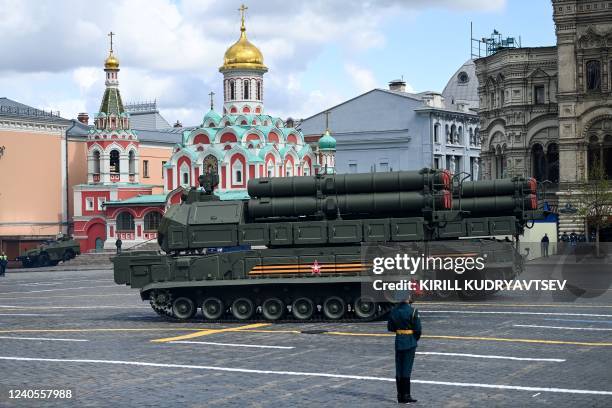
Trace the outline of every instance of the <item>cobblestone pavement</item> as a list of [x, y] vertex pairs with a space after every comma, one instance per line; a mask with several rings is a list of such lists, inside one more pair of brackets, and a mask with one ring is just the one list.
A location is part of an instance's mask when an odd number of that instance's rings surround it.
[[[125, 407], [133, 406], [214, 407], [234, 406], [275, 407], [290, 406], [371, 407], [395, 406], [393, 337], [385, 332], [385, 322], [353, 324], [326, 323], [261, 325], [239, 324], [208, 324], [195, 320], [187, 323], [163, 321], [140, 299], [137, 291], [113, 283], [111, 270], [68, 271], [8, 273], [0, 282], [0, 407], [104, 406]], [[441, 407], [506, 407], [531, 406], [578, 407], [612, 407], [612, 298], [609, 291], [600, 296], [563, 303], [552, 301], [549, 295], [502, 293], [482, 302], [426, 301], [418, 303], [424, 327], [413, 374], [413, 396], [419, 400], [416, 406]], [[9, 399], [9, 390], [71, 389], [75, 396], [70, 400]]]

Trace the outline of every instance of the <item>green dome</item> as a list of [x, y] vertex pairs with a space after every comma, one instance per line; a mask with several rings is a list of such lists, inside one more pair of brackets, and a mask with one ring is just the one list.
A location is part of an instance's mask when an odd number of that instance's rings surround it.
[[335, 138], [332, 137], [328, 129], [325, 133], [318, 141], [319, 149], [335, 149], [336, 147], [336, 142]]

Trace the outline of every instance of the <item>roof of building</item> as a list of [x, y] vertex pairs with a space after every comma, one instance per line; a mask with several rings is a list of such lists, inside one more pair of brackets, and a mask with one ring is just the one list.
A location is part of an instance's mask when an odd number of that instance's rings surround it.
[[152, 194], [150, 195], [138, 195], [124, 200], [114, 201], [106, 201], [105, 204], [107, 206], [142, 205], [157, 204], [162, 204], [166, 202], [167, 196], [166, 194]]
[[449, 80], [442, 93], [442, 95], [445, 99], [445, 106], [452, 108], [456, 108], [458, 104], [465, 104], [467, 109], [475, 109], [479, 107], [478, 88], [478, 80], [476, 76], [475, 65], [474, 61], [470, 59], [463, 64], [453, 75]]
[[151, 102], [125, 104], [125, 111], [130, 114], [130, 125], [133, 129], [156, 130], [166, 129], [172, 127], [169, 123], [159, 112], [156, 101]]
[[4, 116], [36, 120], [42, 121], [68, 124], [70, 120], [62, 118], [58, 112], [48, 111], [39, 109], [26, 105], [5, 97], [0, 97], [0, 116]]

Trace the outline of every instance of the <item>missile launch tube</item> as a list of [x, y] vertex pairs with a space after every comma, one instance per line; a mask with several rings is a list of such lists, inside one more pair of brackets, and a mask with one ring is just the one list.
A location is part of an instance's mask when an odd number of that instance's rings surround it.
[[527, 179], [521, 178], [516, 178], [512, 179], [504, 179], [490, 180], [472, 181], [462, 182], [461, 197], [476, 197], [495, 196], [512, 195], [516, 193], [525, 194], [536, 194], [537, 186], [535, 179], [531, 178]]
[[423, 191], [427, 186], [435, 190], [451, 189], [451, 177], [449, 172], [445, 170], [434, 170], [424, 169], [419, 171], [409, 171], [336, 175], [287, 177], [279, 178], [262, 178], [250, 180], [248, 184], [248, 192], [251, 197], [281, 197], [304, 196], [315, 196], [319, 193], [325, 195], [389, 192], [412, 191]]
[[313, 197], [267, 197], [248, 200], [248, 214], [251, 219], [258, 219], [270, 217], [288, 217], [311, 216], [321, 214], [333, 219], [339, 211], [341, 215], [353, 215], [388, 216], [392, 215], [405, 216], [416, 216], [421, 215], [424, 208], [450, 209], [452, 205], [450, 192], [446, 191], [434, 196], [417, 192], [391, 192], [367, 194], [354, 194], [331, 196], [321, 198]]
[[453, 201], [453, 209], [456, 210], [470, 211], [471, 215], [497, 215], [501, 216], [518, 211], [529, 210], [533, 210], [537, 209], [537, 199], [535, 195], [527, 195], [523, 197], [519, 197], [506, 195], [507, 196], [496, 196], [476, 197], [457, 199]]

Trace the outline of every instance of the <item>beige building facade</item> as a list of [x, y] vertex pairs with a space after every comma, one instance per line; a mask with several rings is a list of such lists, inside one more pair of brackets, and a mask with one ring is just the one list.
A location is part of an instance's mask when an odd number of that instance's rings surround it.
[[[552, 0], [557, 39], [557, 46], [526, 48], [507, 48], [475, 61], [479, 85], [483, 172], [483, 178], [490, 179], [520, 175], [534, 177], [541, 182], [546, 181], [547, 190], [551, 193], [543, 198], [554, 208], [577, 207], [584, 182], [588, 180], [592, 166], [600, 166], [608, 178], [612, 178], [612, 3], [605, 1], [579, 0]], [[570, 232], [584, 233], [589, 231], [583, 219], [571, 212], [559, 211], [559, 233]]]

